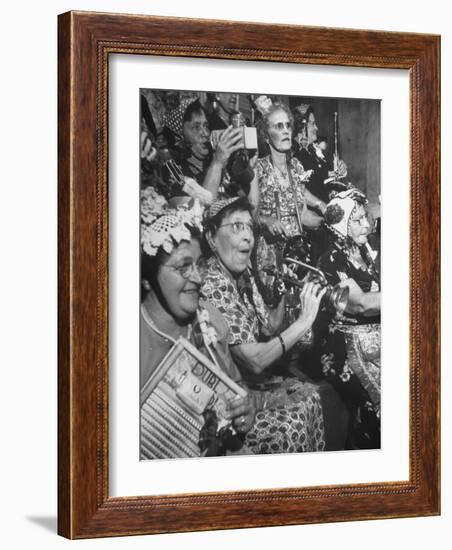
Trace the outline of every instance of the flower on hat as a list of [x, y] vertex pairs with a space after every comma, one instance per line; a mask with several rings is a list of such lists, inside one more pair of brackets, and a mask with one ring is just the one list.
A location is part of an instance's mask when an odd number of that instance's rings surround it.
[[155, 256], [161, 247], [168, 255], [172, 252], [175, 243], [178, 244], [183, 241], [190, 241], [191, 236], [190, 231], [176, 211], [170, 211], [163, 215], [154, 222], [148, 226], [142, 224], [141, 243], [144, 251], [151, 256]]
[[345, 213], [344, 209], [337, 203], [328, 205], [324, 214], [325, 222], [330, 225], [334, 225], [339, 223], [344, 217]]
[[268, 111], [272, 105], [272, 100], [265, 95], [259, 95], [254, 101], [254, 103], [258, 111], [263, 115], [265, 115]]
[[150, 256], [155, 256], [160, 248], [170, 255], [175, 245], [183, 241], [190, 241], [191, 237], [189, 227], [198, 227], [201, 232], [202, 224], [203, 208], [195, 198], [191, 207], [185, 206], [174, 209], [170, 209], [166, 200], [151, 187], [148, 187], [141, 192], [141, 244], [144, 252]]
[[338, 193], [329, 201], [325, 213], [325, 223], [332, 231], [342, 239], [348, 237], [348, 228], [350, 219], [353, 214], [359, 205], [367, 202], [365, 195], [355, 188], [354, 188]]
[[168, 207], [168, 204], [165, 198], [156, 191], [152, 186], [148, 186], [140, 192], [141, 206], [140, 210], [142, 222], [149, 224], [154, 221], [165, 212]]

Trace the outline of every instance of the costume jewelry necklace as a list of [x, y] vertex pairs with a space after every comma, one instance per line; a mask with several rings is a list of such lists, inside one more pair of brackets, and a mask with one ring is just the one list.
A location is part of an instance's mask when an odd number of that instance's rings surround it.
[[271, 159], [271, 163], [273, 168], [273, 173], [274, 181], [277, 187], [282, 190], [287, 190], [289, 186], [289, 175], [286, 162], [286, 170], [282, 169]]

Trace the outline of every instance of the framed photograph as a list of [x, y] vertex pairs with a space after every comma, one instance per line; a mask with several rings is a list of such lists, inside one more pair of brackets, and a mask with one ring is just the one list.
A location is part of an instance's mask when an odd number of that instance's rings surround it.
[[59, 15], [59, 429], [59, 533], [68, 539], [431, 515], [440, 514], [439, 371], [439, 222], [440, 216], [439, 71], [440, 37], [427, 35], [76, 12]]

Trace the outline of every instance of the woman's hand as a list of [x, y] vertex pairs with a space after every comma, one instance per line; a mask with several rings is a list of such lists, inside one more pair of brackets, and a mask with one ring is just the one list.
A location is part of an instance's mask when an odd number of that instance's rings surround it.
[[316, 202], [316, 207], [321, 213], [323, 217], [325, 213], [327, 208], [326, 203], [320, 200]]
[[308, 182], [310, 179], [314, 171], [313, 169], [308, 169], [310, 170], [306, 170], [301, 176], [300, 180], [303, 182]]
[[318, 283], [311, 282], [307, 282], [300, 293], [300, 305], [301, 309], [298, 321], [302, 322], [309, 328], [311, 327], [318, 313], [321, 300], [326, 291], [326, 287], [322, 288]]
[[224, 167], [232, 154], [243, 147], [243, 139], [242, 141], [243, 132], [243, 128], [234, 128], [230, 125], [221, 135], [214, 153], [214, 161], [220, 164]]
[[229, 418], [232, 418], [232, 423], [236, 431], [241, 434], [247, 433], [253, 427], [256, 410], [253, 397], [248, 394], [244, 397], [238, 397], [228, 403], [228, 414]]
[[303, 226], [304, 226], [310, 229], [316, 229], [322, 226], [324, 221], [324, 218], [315, 212], [309, 209], [305, 208], [301, 215], [301, 219]]
[[257, 164], [258, 158], [258, 153], [256, 150], [256, 153], [250, 158], [249, 162], [249, 166], [254, 170]]
[[152, 142], [147, 132], [142, 130], [140, 138], [140, 152], [141, 158], [151, 162], [157, 157], [158, 152], [156, 148], [154, 147]]
[[278, 236], [279, 235], [286, 236], [287, 234], [283, 226], [279, 220], [273, 216], [264, 216], [266, 217], [261, 216], [260, 220], [266, 227], [269, 233], [272, 235]]

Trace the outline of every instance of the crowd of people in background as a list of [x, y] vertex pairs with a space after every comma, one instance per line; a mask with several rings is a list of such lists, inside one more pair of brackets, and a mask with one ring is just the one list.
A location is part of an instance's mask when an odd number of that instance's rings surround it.
[[199, 441], [195, 442], [193, 455], [258, 454], [329, 450], [373, 449], [380, 448], [380, 222], [369, 217], [363, 182], [349, 182], [346, 163], [330, 148], [328, 138], [320, 134], [314, 109], [299, 98], [224, 93], [141, 90], [140, 154], [141, 158], [141, 277], [142, 281], [141, 356], [141, 458], [159, 458], [158, 428], [151, 418], [153, 394], [148, 388], [154, 371], [180, 338], [192, 343], [247, 393], [228, 404], [229, 429], [220, 428], [213, 412], [204, 412]]

